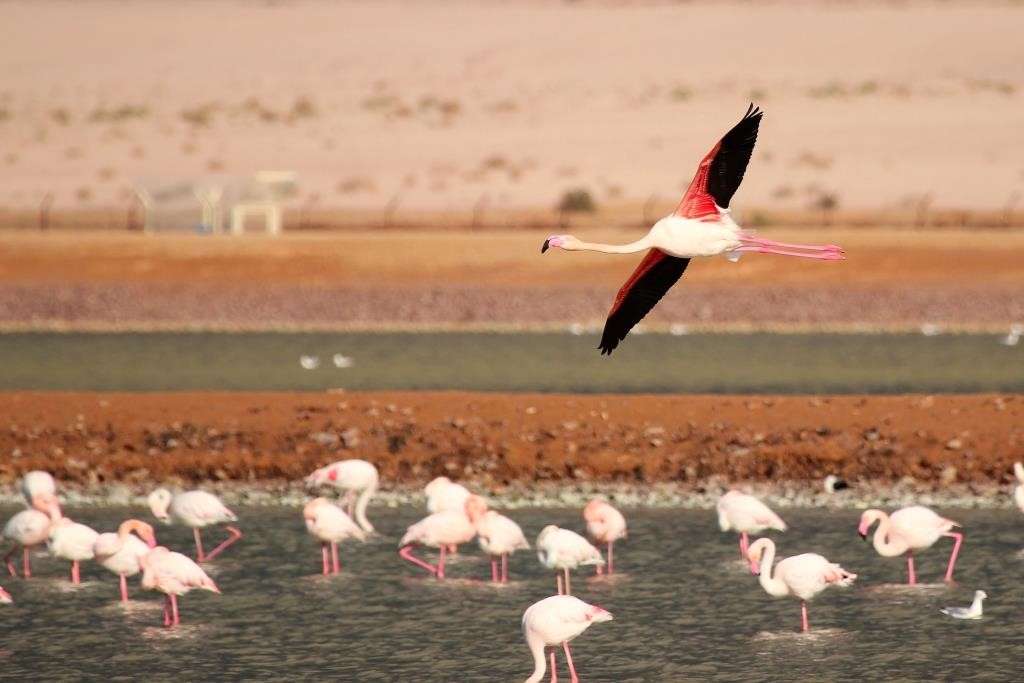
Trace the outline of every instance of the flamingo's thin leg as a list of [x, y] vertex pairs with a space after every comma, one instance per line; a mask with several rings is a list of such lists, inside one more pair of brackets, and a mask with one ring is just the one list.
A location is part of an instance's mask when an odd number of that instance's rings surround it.
[[172, 625], [171, 619], [170, 606], [170, 595], [165, 595], [165, 598], [163, 610], [163, 626], [168, 627]]
[[444, 570], [446, 554], [446, 547], [443, 543], [440, 547], [440, 554], [437, 574], [436, 575], [438, 579], [444, 579], [445, 575]]
[[952, 582], [955, 563], [963, 541], [963, 534], [956, 532], [950, 532], [944, 535], [952, 537], [955, 539], [953, 549], [951, 553], [945, 577], [945, 582]]
[[121, 599], [122, 603], [126, 603], [130, 601], [129, 600], [127, 585], [127, 579], [124, 574], [120, 574], [120, 591]]
[[497, 561], [497, 557], [492, 555], [490, 559], [491, 567], [491, 577], [492, 583], [498, 583], [499, 579]]
[[3, 560], [6, 566], [11, 577], [17, 578], [17, 573], [13, 562], [11, 559], [13, 555], [17, 550], [19, 546], [16, 543], [4, 557]]
[[569, 568], [565, 566], [564, 570], [565, 586], [565, 595], [571, 595], [571, 590], [570, 575]]
[[78, 560], [73, 560], [71, 566], [71, 580], [72, 584], [80, 584], [80, 569]]
[[196, 558], [197, 562], [203, 562], [205, 559], [202, 543], [200, 530], [197, 526], [193, 529], [194, 533], [194, 537], [196, 548]]
[[563, 647], [567, 662], [572, 683], [578, 683], [578, 678], [571, 655], [570, 649], [567, 641], [563, 642]]
[[554, 649], [552, 649], [550, 653], [551, 673], [550, 683], [557, 683], [557, 669]]
[[338, 551], [338, 547], [337, 542], [332, 541], [330, 544], [331, 552], [333, 574], [339, 574], [341, 568]]
[[821, 260], [845, 260], [845, 256], [838, 252], [804, 253], [771, 247], [753, 246], [742, 246], [733, 250], [733, 252], [750, 252], [781, 255]]
[[563, 582], [561, 573], [556, 570], [556, 582], [558, 595], [564, 595]]
[[226, 539], [212, 551], [206, 555], [205, 559], [208, 561], [213, 559], [220, 553], [243, 537], [243, 533], [237, 528], [233, 526], [225, 526], [225, 529], [229, 532], [229, 537]]
[[508, 553], [504, 553], [501, 557], [501, 582], [507, 584], [508, 582], [508, 561], [509, 557]]
[[607, 571], [608, 575], [614, 574], [614, 570], [613, 547], [614, 541], [608, 541], [608, 556]]
[[322, 542], [322, 574], [326, 577], [329, 573], [328, 549], [328, 545], [326, 542]]
[[913, 554], [911, 550], [907, 550], [907, 555], [908, 581], [908, 585], [916, 585], [917, 582], [916, 577]]
[[172, 613], [173, 625], [180, 625], [180, 619], [177, 602], [177, 596], [173, 594], [170, 595], [171, 603], [171, 609]]
[[827, 252], [841, 252], [844, 250], [837, 245], [819, 245], [809, 244], [787, 243], [756, 237], [741, 237], [740, 240], [744, 245], [773, 247], [787, 249], [795, 249], [808, 251]]
[[436, 567], [416, 557], [412, 554], [413, 544], [409, 544], [399, 549], [399, 555], [404, 559], [426, 570], [432, 574], [436, 575], [438, 571]]
[[23, 547], [23, 577], [27, 579], [31, 577], [31, 564], [30, 557], [31, 553], [29, 547]]
[[808, 615], [806, 601], [801, 601], [802, 623], [802, 632], [809, 632], [809, 628]]

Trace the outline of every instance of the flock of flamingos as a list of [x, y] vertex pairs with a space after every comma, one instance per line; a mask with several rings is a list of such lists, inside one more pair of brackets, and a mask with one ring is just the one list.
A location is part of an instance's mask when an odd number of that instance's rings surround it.
[[[2, 535], [15, 544], [3, 559], [12, 577], [18, 577], [14, 557], [21, 548], [23, 578], [31, 577], [31, 551], [45, 543], [53, 556], [71, 562], [70, 582], [80, 583], [80, 563], [92, 559], [119, 577], [121, 601], [128, 601], [127, 578], [141, 574], [141, 587], [165, 594], [163, 623], [170, 628], [180, 623], [177, 598], [194, 589], [221, 592], [199, 563], [211, 561], [243, 536], [235, 515], [213, 494], [198, 490], [174, 494], [164, 488], [153, 491], [147, 498], [152, 515], [162, 522], [180, 524], [194, 529], [195, 559], [157, 544], [152, 525], [137, 519], [125, 520], [116, 532], [100, 533], [63, 515], [52, 475], [37, 470], [22, 477], [22, 492], [28, 505], [7, 522]], [[625, 517], [609, 503], [595, 498], [584, 507], [582, 515], [588, 534], [603, 550], [577, 532], [549, 524], [535, 540], [539, 561], [556, 574], [557, 594], [535, 603], [525, 611], [521, 624], [536, 667], [526, 683], [539, 682], [546, 672], [545, 648], [551, 648], [552, 681], [556, 680], [555, 650], [562, 647], [572, 681], [578, 680], [568, 643], [594, 623], [613, 619], [608, 611], [571, 596], [570, 571], [592, 565], [597, 573], [614, 573], [614, 546], [628, 534]], [[483, 498], [442, 476], [425, 486], [429, 515], [408, 528], [399, 544], [399, 556], [443, 581], [446, 556], [475, 538], [491, 562], [491, 582], [508, 583], [510, 555], [531, 548], [521, 528], [511, 519], [489, 508]], [[767, 593], [774, 597], [793, 596], [801, 601], [801, 631], [809, 631], [806, 603], [829, 586], [849, 586], [857, 576], [818, 554], [806, 553], [776, 561], [776, 544], [767, 537], [750, 542], [750, 535], [770, 530], [786, 531], [786, 523], [759, 499], [732, 489], [721, 497], [716, 507], [721, 530], [739, 533], [740, 554]], [[376, 466], [362, 459], [337, 461], [313, 472], [305, 481], [309, 490], [331, 487], [343, 493], [342, 507], [321, 496], [304, 505], [303, 515], [308, 532], [321, 543], [322, 574], [340, 573], [338, 543], [352, 539], [364, 540], [376, 531], [366, 516], [367, 506], [380, 484]], [[917, 583], [913, 553], [929, 548], [945, 536], [954, 541], [944, 577], [949, 582], [964, 538], [956, 523], [923, 506], [909, 506], [890, 514], [872, 508], [862, 513], [857, 533], [866, 539], [874, 525], [873, 546], [884, 557], [906, 556], [908, 584]], [[201, 528], [222, 524], [229, 536], [211, 551], [204, 551]], [[973, 619], [981, 615], [981, 590], [971, 609], [950, 608], [949, 615]], [[1013, 493], [1017, 504], [1024, 512], [1024, 467], [1019, 462], [1014, 469], [1019, 484]], [[414, 554], [421, 547], [437, 549], [436, 565]], [[10, 603], [13, 598], [0, 587], [0, 601]]]

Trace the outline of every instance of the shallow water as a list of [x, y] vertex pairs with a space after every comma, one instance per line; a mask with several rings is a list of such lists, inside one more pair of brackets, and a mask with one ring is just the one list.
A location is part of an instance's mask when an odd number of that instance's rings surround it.
[[[343, 575], [329, 579], [319, 578], [319, 547], [305, 532], [298, 510], [241, 509], [245, 538], [208, 566], [224, 595], [194, 592], [181, 600], [183, 626], [172, 630], [161, 628], [160, 595], [141, 593], [134, 578], [130, 588], [138, 603], [126, 610], [117, 604], [117, 580], [93, 563], [83, 567], [84, 586], [73, 591], [63, 582], [65, 566], [44, 556], [35, 559], [36, 579], [2, 579], [17, 604], [0, 606], [0, 678], [29, 680], [109, 677], [114, 680], [177, 675], [185, 680], [269, 680], [313, 678], [368, 681], [520, 681], [533, 668], [520, 631], [521, 613], [533, 602], [554, 592], [554, 580], [530, 552], [512, 558], [512, 585], [498, 589], [477, 580], [489, 576], [489, 565], [468, 545], [448, 570], [452, 581], [438, 582], [399, 560], [394, 547], [405, 526], [420, 516], [418, 509], [397, 510], [370, 510], [383, 537], [371, 543], [342, 546]], [[867, 680], [1007, 680], [1014, 677], [1024, 639], [1021, 621], [1024, 521], [1016, 511], [951, 511], [948, 515], [964, 523], [966, 539], [956, 574], [960, 585], [901, 588], [905, 567], [901, 559], [882, 559], [856, 535], [857, 511], [787, 511], [790, 532], [775, 535], [782, 555], [814, 550], [860, 575], [853, 589], [828, 589], [810, 605], [811, 635], [798, 635], [799, 605], [794, 599], [770, 599], [739, 561], [735, 535], [718, 532], [712, 511], [628, 511], [631, 537], [616, 550], [618, 576], [609, 581], [574, 575], [574, 594], [611, 610], [616, 620], [595, 625], [574, 642], [574, 656], [582, 681], [727, 681], [748, 679], [838, 681]], [[513, 513], [531, 539], [547, 522], [582, 528], [577, 510], [524, 510]], [[975, 587], [989, 592], [981, 621], [958, 621], [938, 613], [943, 605], [967, 605]], [[920, 580], [940, 581], [951, 543], [945, 541], [917, 557]], [[68, 510], [74, 518], [108, 530], [136, 509]], [[191, 533], [179, 527], [158, 528], [159, 541], [178, 549], [191, 549]]]

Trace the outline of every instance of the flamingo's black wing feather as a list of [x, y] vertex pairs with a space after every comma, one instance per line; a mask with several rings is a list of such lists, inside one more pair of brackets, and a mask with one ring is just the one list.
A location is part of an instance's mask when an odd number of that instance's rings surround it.
[[721, 139], [716, 153], [711, 163], [707, 180], [707, 190], [719, 207], [728, 208], [731, 199], [738, 188], [743, 178], [754, 148], [763, 112], [752, 104], [743, 118]]
[[606, 322], [599, 347], [603, 356], [611, 353], [638, 322], [642, 320], [672, 286], [679, 280], [691, 259], [673, 257], [653, 248], [633, 274], [629, 281], [620, 289]]

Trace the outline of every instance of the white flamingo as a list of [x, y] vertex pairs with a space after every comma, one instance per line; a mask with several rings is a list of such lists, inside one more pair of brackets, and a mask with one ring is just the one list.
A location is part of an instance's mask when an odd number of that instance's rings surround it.
[[40, 494], [44, 494], [55, 497], [57, 496], [56, 483], [53, 477], [48, 472], [36, 470], [27, 473], [23, 475], [21, 483], [21, 491], [25, 499], [27, 504], [31, 505], [34, 498]]
[[[618, 540], [624, 539], [627, 535], [627, 526], [626, 521], [622, 513], [607, 502], [600, 499], [593, 499], [583, 509], [583, 516], [586, 522], [588, 533], [596, 542], [606, 544], [607, 550], [607, 573], [610, 575], [614, 573], [614, 543]], [[602, 574], [602, 568], [598, 565], [597, 573]]]
[[[196, 561], [201, 562], [211, 560], [243, 536], [242, 532], [236, 527], [225, 523], [237, 521], [237, 516], [221, 502], [217, 496], [204, 491], [196, 490], [175, 494], [162, 487], [150, 493], [148, 500], [151, 511], [156, 518], [167, 524], [177, 522], [193, 529], [196, 551]], [[204, 553], [200, 529], [208, 526], [222, 524], [230, 536], [210, 552]]]
[[589, 565], [604, 566], [605, 562], [599, 550], [582, 536], [576, 532], [553, 525], [548, 525], [542, 529], [536, 541], [536, 545], [539, 561], [546, 567], [562, 573], [556, 573], [556, 582], [558, 593], [567, 595], [571, 594], [570, 570]]
[[51, 509], [59, 518], [60, 507], [56, 496], [41, 491], [32, 495], [30, 508], [17, 513], [8, 521], [3, 530], [3, 537], [14, 543], [3, 559], [11, 576], [16, 578], [17, 574], [12, 557], [20, 547], [22, 550], [23, 577], [27, 579], [32, 575], [30, 558], [32, 549], [47, 542], [49, 538], [51, 527]]
[[365, 515], [370, 500], [377, 491], [379, 484], [379, 474], [377, 468], [370, 462], [358, 459], [348, 459], [332, 463], [316, 470], [306, 478], [307, 489], [326, 485], [345, 492], [343, 504], [347, 509], [348, 516], [355, 519], [364, 532], [371, 534], [376, 531]]
[[746, 560], [749, 544], [749, 534], [758, 534], [768, 529], [786, 531], [788, 527], [784, 521], [765, 504], [753, 496], [731, 489], [719, 499], [716, 507], [720, 529], [724, 531], [732, 530], [740, 533], [739, 547], [742, 559]]
[[[587, 630], [591, 624], [610, 621], [614, 618], [612, 614], [600, 607], [589, 604], [573, 596], [565, 595], [557, 595], [540, 600], [529, 607], [525, 612], [522, 619], [522, 626], [525, 638], [534, 660], [534, 670], [525, 683], [538, 683], [543, 677], [546, 671], [547, 662], [544, 651], [546, 647], [563, 647], [572, 682], [576, 683], [578, 679], [570, 649], [569, 642]], [[551, 650], [550, 657], [553, 683], [557, 680], [555, 657], [555, 650]]]
[[94, 557], [99, 564], [119, 577], [121, 601], [126, 604], [129, 600], [127, 585], [127, 578], [137, 575], [141, 570], [140, 559], [156, 547], [156, 539], [152, 526], [137, 519], [130, 519], [123, 522], [116, 533], [103, 533], [98, 536], [93, 547]]
[[50, 508], [51, 524], [48, 544], [51, 555], [71, 562], [71, 582], [76, 585], [80, 583], [80, 562], [94, 559], [94, 547], [99, 534], [89, 526], [76, 522], [67, 517], [63, 517], [56, 508]]
[[[366, 532], [342, 509], [325, 498], [317, 498], [304, 505], [303, 515], [307, 531], [321, 541], [322, 571], [323, 575], [340, 573], [340, 564], [338, 554], [338, 543], [351, 538], [366, 540]], [[331, 561], [330, 566], [328, 560], [329, 553]]]
[[[478, 496], [472, 496], [467, 500], [466, 513], [471, 523], [475, 527], [480, 548], [490, 557], [492, 583], [508, 583], [508, 557], [518, 550], [528, 550], [530, 546], [520, 526], [511, 519], [495, 511], [488, 509], [485, 501]], [[499, 560], [501, 566], [499, 574]]]
[[942, 537], [950, 537], [954, 539], [954, 544], [949, 560], [944, 581], [952, 582], [955, 563], [963, 541], [963, 533], [951, 531], [960, 524], [940, 516], [928, 508], [921, 506], [910, 506], [895, 511], [891, 516], [882, 511], [875, 509], [866, 510], [862, 515], [857, 532], [866, 540], [871, 527], [878, 521], [878, 526], [873, 537], [873, 546], [882, 557], [891, 557], [907, 554], [908, 585], [916, 585], [917, 581], [914, 563], [914, 551], [930, 548]]
[[162, 546], [158, 546], [139, 559], [143, 575], [141, 582], [144, 589], [162, 592], [166, 596], [164, 610], [164, 626], [174, 626], [180, 624], [177, 599], [194, 589], [201, 589], [219, 594], [220, 590], [200, 566], [190, 558], [180, 553], [174, 552]]

